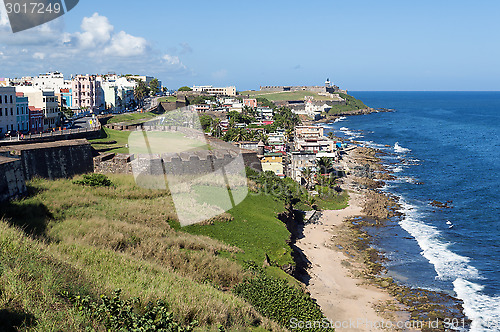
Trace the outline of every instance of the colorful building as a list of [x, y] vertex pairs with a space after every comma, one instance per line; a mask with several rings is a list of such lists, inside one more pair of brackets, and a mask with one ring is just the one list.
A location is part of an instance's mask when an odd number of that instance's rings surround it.
[[36, 108], [32, 106], [29, 106], [29, 132], [32, 133], [38, 133], [43, 132], [44, 127], [43, 126], [44, 115], [43, 111], [39, 108]]
[[96, 75], [78, 75], [73, 78], [72, 83], [72, 99], [73, 107], [76, 111], [78, 113], [85, 110], [89, 110], [95, 112], [99, 110], [104, 108], [104, 98], [100, 80], [98, 80]]
[[28, 132], [30, 127], [29, 120], [29, 116], [28, 97], [24, 96], [24, 94], [17, 91], [16, 96], [16, 107], [17, 127], [17, 131], [21, 132], [22, 133]]

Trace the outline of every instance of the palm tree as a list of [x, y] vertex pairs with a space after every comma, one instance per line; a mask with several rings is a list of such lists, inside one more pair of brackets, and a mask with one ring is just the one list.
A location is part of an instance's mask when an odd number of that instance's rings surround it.
[[333, 163], [331, 158], [327, 157], [320, 157], [320, 158], [316, 160], [316, 164], [319, 172], [321, 173], [319, 174], [328, 174], [333, 167]]
[[313, 172], [311, 168], [309, 167], [305, 167], [302, 172], [302, 176], [306, 182], [306, 188], [309, 188], [311, 180], [312, 180]]
[[332, 140], [336, 139], [336, 138], [333, 132], [328, 132], [327, 137]]
[[294, 134], [294, 130], [290, 128], [289, 128], [285, 130], [285, 136], [288, 142], [290, 142]]
[[235, 133], [233, 140], [236, 141], [243, 141], [245, 140], [247, 136], [246, 131], [242, 128], [238, 128]]
[[258, 140], [263, 142], [263, 143], [267, 145], [268, 144], [268, 140], [269, 136], [263, 131], [261, 131], [258, 136]]
[[214, 118], [212, 123], [211, 132], [213, 137], [220, 137], [222, 132], [222, 129], [220, 123], [220, 119], [216, 118]]

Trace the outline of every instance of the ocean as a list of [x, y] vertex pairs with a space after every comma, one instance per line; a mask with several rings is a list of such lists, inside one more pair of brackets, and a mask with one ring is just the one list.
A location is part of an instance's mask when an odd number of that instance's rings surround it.
[[325, 127], [339, 135], [356, 140], [367, 146], [378, 148], [387, 153], [383, 160], [392, 170], [397, 178], [388, 182], [383, 189], [399, 197], [404, 218], [385, 227], [373, 230], [374, 246], [381, 250], [389, 260], [386, 265], [389, 274], [401, 284], [446, 292], [464, 301], [464, 312], [472, 321], [470, 331], [500, 331], [500, 108], [500, 92], [350, 92], [372, 108], [391, 108], [394, 112], [347, 117]]

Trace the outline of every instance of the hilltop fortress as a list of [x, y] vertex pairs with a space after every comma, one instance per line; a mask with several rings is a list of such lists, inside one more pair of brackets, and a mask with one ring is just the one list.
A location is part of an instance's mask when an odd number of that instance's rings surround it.
[[324, 86], [260, 86], [260, 91], [265, 92], [279, 92], [308, 91], [316, 93], [320, 93], [331, 94], [340, 92], [341, 93], [347, 93], [347, 91], [340, 89], [337, 85], [332, 85], [329, 79], [327, 79]]

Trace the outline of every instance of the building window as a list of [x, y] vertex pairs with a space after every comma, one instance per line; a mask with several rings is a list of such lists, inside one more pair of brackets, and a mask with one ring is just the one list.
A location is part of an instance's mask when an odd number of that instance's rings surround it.
[[13, 101], [13, 97], [14, 96], [10, 95], [10, 102], [12, 105]]

